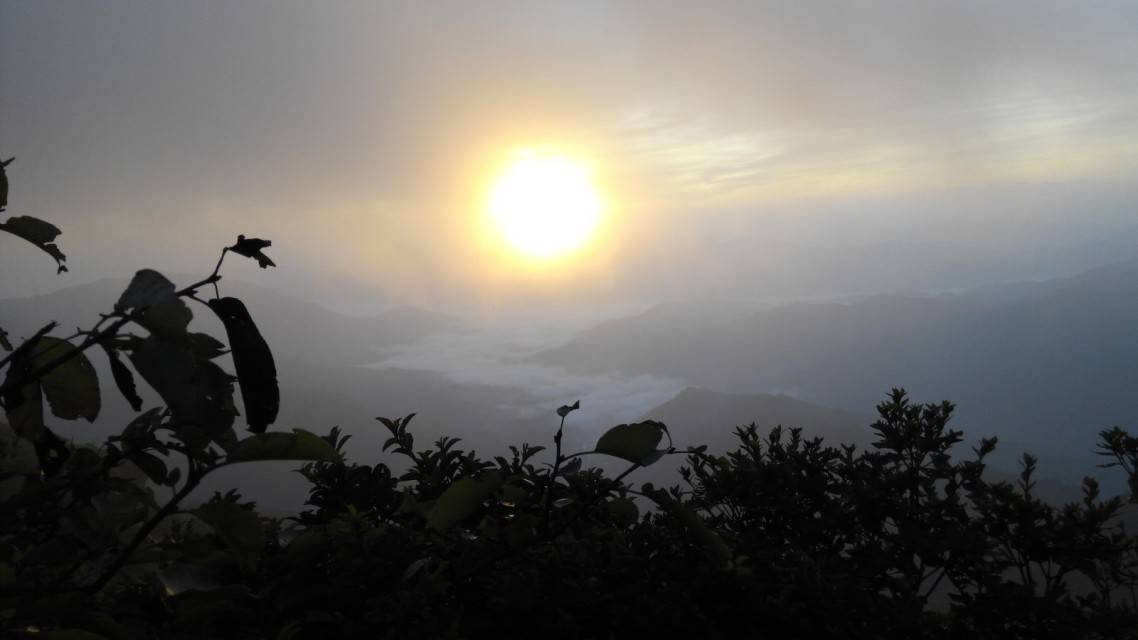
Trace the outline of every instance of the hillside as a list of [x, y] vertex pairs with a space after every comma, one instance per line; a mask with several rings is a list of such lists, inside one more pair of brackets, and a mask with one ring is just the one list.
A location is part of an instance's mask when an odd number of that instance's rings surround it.
[[704, 321], [675, 324], [658, 310], [600, 325], [562, 346], [536, 355], [534, 361], [578, 371], [665, 375], [725, 393], [781, 392], [846, 410], [862, 411], [878, 402], [889, 388], [902, 385], [923, 401], [953, 400], [958, 406], [958, 428], [1081, 453], [1089, 450], [1098, 431], [1115, 424], [1131, 425], [1138, 413], [1134, 382], [1138, 376], [1138, 260], [1090, 270], [1075, 277], [935, 296], [879, 295], [848, 303], [799, 303], [723, 319], [705, 306]]
[[[275, 353], [307, 362], [342, 365], [374, 363], [386, 349], [413, 342], [443, 331], [461, 331], [462, 325], [456, 318], [441, 313], [409, 307], [396, 307], [371, 317], [358, 317], [341, 314], [314, 303], [305, 301], [245, 282], [225, 280], [221, 293], [243, 299]], [[65, 327], [88, 326], [97, 315], [110, 309], [128, 284], [127, 280], [105, 279], [37, 296], [0, 299], [0, 324], [13, 336], [27, 335], [48, 320], [55, 320]], [[196, 326], [203, 331], [222, 330], [209, 313], [200, 313], [205, 307], [194, 308]], [[172, 276], [175, 283], [187, 284], [197, 278], [190, 276]]]
[[802, 427], [805, 437], [821, 436], [828, 442], [841, 442], [863, 446], [869, 442], [872, 435], [866, 427], [871, 421], [867, 416], [822, 406], [783, 395], [761, 394], [725, 394], [701, 388], [688, 387], [670, 400], [647, 412], [642, 418], [660, 421], [668, 425], [672, 436], [678, 444], [696, 443], [707, 444], [711, 450], [725, 450], [738, 445], [733, 435], [735, 427], [755, 423], [764, 432], [775, 426]]

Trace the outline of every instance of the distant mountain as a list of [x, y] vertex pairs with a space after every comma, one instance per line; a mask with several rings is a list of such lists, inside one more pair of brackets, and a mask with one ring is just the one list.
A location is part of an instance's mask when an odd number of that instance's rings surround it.
[[[341, 314], [314, 303], [304, 301], [247, 283], [224, 281], [222, 295], [232, 295], [244, 301], [275, 354], [308, 362], [337, 365], [370, 363], [379, 360], [384, 352], [394, 346], [408, 344], [437, 333], [460, 331], [463, 327], [458, 319], [441, 313], [408, 307], [398, 307], [371, 317], [357, 317]], [[49, 320], [57, 320], [63, 327], [90, 326], [100, 312], [108, 311], [128, 284], [126, 280], [105, 279], [39, 296], [0, 300], [0, 326], [16, 337], [29, 334]], [[190, 301], [196, 330], [220, 335], [223, 331], [220, 324], [205, 308]], [[187, 284], [192, 279], [174, 277], [176, 284]]]
[[[801, 428], [804, 438], [822, 437], [828, 446], [851, 444], [863, 449], [870, 447], [876, 438], [870, 427], [875, 419], [869, 416], [802, 401], [783, 394], [727, 394], [700, 388], [687, 388], [668, 401], [649, 411], [641, 418], [661, 421], [667, 425], [675, 444], [681, 448], [706, 444], [711, 453], [720, 453], [737, 448], [736, 427], [756, 424], [762, 437], [766, 437], [775, 426], [782, 426], [788, 438], [790, 428]], [[993, 480], [1015, 481], [1019, 469], [1018, 461], [1023, 452], [1031, 448], [1022, 443], [1004, 441], [987, 460], [989, 467], [986, 475]], [[1038, 495], [1059, 504], [1080, 499], [1081, 491], [1070, 479], [1062, 482], [1055, 481], [1047, 468], [1041, 470], [1036, 489]], [[662, 460], [640, 474], [639, 481], [650, 481], [665, 485], [679, 482], [676, 471], [684, 462], [682, 457]], [[972, 442], [963, 442], [957, 449], [957, 455], [970, 459]]]
[[822, 436], [829, 443], [844, 443], [864, 446], [870, 442], [872, 435], [867, 426], [872, 421], [869, 417], [851, 412], [827, 407], [799, 400], [786, 395], [758, 394], [725, 394], [701, 388], [688, 387], [670, 400], [645, 413], [641, 420], [657, 420], [665, 423], [678, 446], [705, 444], [713, 450], [723, 451], [733, 447], [738, 443], [733, 434], [736, 427], [755, 423], [764, 435], [774, 426], [802, 427], [806, 437]]
[[[706, 444], [711, 454], [721, 454], [738, 447], [739, 441], [735, 434], [736, 427], [757, 424], [761, 436], [766, 437], [772, 428], [782, 425], [788, 433], [791, 428], [802, 427], [804, 438], [823, 437], [827, 444], [855, 444], [864, 448], [871, 440], [872, 434], [866, 427], [871, 421], [868, 417], [795, 399], [787, 395], [722, 393], [702, 388], [688, 387], [671, 399], [645, 413], [640, 420], [656, 420], [666, 424], [674, 445], [680, 450]], [[686, 463], [686, 455], [665, 456], [649, 467], [636, 472], [635, 481], [667, 486], [682, 483], [677, 470]], [[609, 462], [605, 467], [616, 472], [618, 466]]]
[[[631, 261], [626, 272], [615, 275], [628, 281], [630, 288], [655, 297], [717, 295], [722, 297], [794, 299], [890, 292], [941, 291], [982, 286], [993, 283], [1066, 277], [1104, 264], [1138, 258], [1138, 247], [1122, 238], [1115, 242], [1084, 242], [1076, 240], [1045, 245], [1030, 242], [1018, 247], [944, 241], [927, 235], [901, 241], [889, 240], [868, 242], [849, 239], [832, 230], [832, 242], [790, 242], [739, 230], [728, 235], [706, 237], [693, 241], [700, 250], [684, 253], [684, 260], [663, 264], [654, 256], [646, 256], [642, 262]], [[812, 233], [815, 238], [825, 235], [816, 230]]]
[[563, 346], [537, 354], [534, 361], [589, 372], [615, 371], [664, 375], [724, 393], [784, 392], [799, 398], [853, 411], [865, 411], [876, 404], [891, 387], [905, 386], [918, 401], [952, 400], [958, 404], [957, 426], [972, 434], [993, 434], [1021, 441], [1044, 454], [1046, 464], [1049, 451], [1089, 463], [1097, 431], [1114, 425], [1133, 426], [1138, 420], [1138, 260], [1090, 270], [1074, 277], [933, 296], [879, 295], [848, 303], [800, 303], [740, 315], [724, 314], [705, 304], [678, 323], [674, 309], [656, 308], [638, 316], [609, 322], [585, 332]]

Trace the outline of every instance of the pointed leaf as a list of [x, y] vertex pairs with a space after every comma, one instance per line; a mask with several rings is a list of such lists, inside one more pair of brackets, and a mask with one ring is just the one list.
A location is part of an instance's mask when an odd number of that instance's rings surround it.
[[562, 467], [560, 471], [560, 475], [565, 476], [571, 476], [579, 473], [582, 467], [582, 459], [578, 457], [571, 460]]
[[655, 452], [663, 434], [663, 425], [658, 422], [649, 420], [640, 423], [616, 425], [601, 436], [595, 448], [597, 452], [621, 458], [636, 463], [654, 462], [648, 460]]
[[233, 378], [210, 360], [197, 359], [185, 344], [163, 339], [156, 335], [151, 335], [136, 346], [129, 356], [135, 369], [162, 398], [170, 413], [176, 430], [191, 426], [201, 437], [194, 435], [189, 431], [180, 431], [184, 436], [193, 438], [198, 446], [205, 443], [200, 438], [218, 437], [231, 427], [237, 413], [233, 403]]
[[216, 358], [228, 352], [224, 344], [212, 336], [204, 333], [192, 332], [187, 334], [190, 344], [190, 349], [197, 357], [209, 360]]
[[187, 326], [192, 318], [192, 311], [177, 297], [174, 284], [158, 272], [150, 269], [144, 269], [137, 272], [117, 303], [116, 308], [121, 311], [133, 310], [139, 313], [137, 322], [150, 332], [170, 336], [180, 336], [185, 334]]
[[135, 411], [139, 411], [142, 406], [142, 399], [138, 396], [133, 374], [122, 361], [117, 350], [107, 342], [102, 342], [100, 345], [108, 357], [114, 382], [126, 400]]
[[275, 263], [264, 254], [262, 250], [272, 245], [271, 241], [258, 238], [247, 238], [243, 235], [239, 235], [237, 242], [232, 246], [228, 248], [239, 255], [251, 258], [256, 259], [261, 268], [265, 268], [271, 266], [276, 267]]
[[580, 408], [580, 402], [579, 400], [570, 405], [563, 405], [557, 409], [557, 415], [563, 418], [567, 416], [571, 412]]
[[0, 347], [7, 351], [12, 351], [13, 347], [8, 338], [8, 332], [1, 328], [0, 329]]
[[0, 229], [22, 238], [36, 246], [49, 255], [57, 262], [57, 273], [67, 272], [67, 268], [64, 264], [66, 257], [53, 241], [61, 233], [59, 229], [50, 223], [31, 216], [17, 216], [9, 218], [5, 223], [0, 223]]
[[503, 481], [501, 475], [493, 471], [488, 471], [477, 477], [464, 477], [453, 483], [437, 500], [428, 517], [428, 526], [440, 531], [448, 529], [476, 512], [483, 502], [493, 494]]
[[242, 395], [247, 423], [253, 433], [263, 433], [269, 424], [275, 421], [279, 408], [280, 397], [274, 360], [269, 347], [261, 335], [243, 303], [239, 299], [228, 297], [208, 301], [209, 305], [225, 326]]
[[44, 393], [54, 415], [63, 419], [73, 420], [82, 417], [92, 423], [98, 415], [101, 407], [101, 399], [97, 375], [91, 363], [84, 354], [79, 352], [75, 346], [64, 340], [52, 337], [41, 337], [33, 349], [31, 357], [32, 372], [48, 365], [61, 357], [70, 356], [67, 360], [43, 376], [41, 383]]
[[325, 462], [341, 462], [341, 456], [327, 440], [310, 432], [300, 429], [294, 429], [292, 433], [281, 433], [277, 432], [253, 435], [238, 442], [229, 452], [228, 462], [243, 462], [263, 460], [295, 460]]
[[5, 168], [15, 159], [14, 157], [0, 162], [0, 210], [2, 210], [6, 207], [8, 203], [9, 183], [7, 178]]

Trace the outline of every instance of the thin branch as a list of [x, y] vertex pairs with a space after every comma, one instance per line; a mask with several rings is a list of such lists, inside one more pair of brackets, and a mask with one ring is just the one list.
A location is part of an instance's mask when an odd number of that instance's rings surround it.
[[200, 474], [188, 475], [185, 485], [157, 512], [138, 530], [126, 547], [92, 584], [82, 590], [94, 593], [102, 589], [118, 572], [127, 562], [141, 544], [162, 521], [177, 510], [180, 502], [184, 499], [197, 487], [205, 473]]
[[40, 329], [31, 337], [27, 339], [19, 346], [0, 361], [0, 367], [2, 367], [19, 355], [31, 349], [34, 344], [41, 338], [56, 328], [59, 324], [53, 321]]
[[218, 261], [216, 264], [214, 269], [211, 274], [212, 281], [208, 284], [212, 284], [215, 292], [215, 298], [220, 298], [220, 294], [217, 285], [217, 281], [220, 279], [219, 272], [225, 258], [229, 250], [229, 247], [224, 247]]
[[217, 276], [219, 272], [226, 255], [229, 251], [229, 247], [225, 247], [222, 251], [218, 261], [215, 266], [215, 267], [211, 273], [211, 277], [213, 276]]
[[90, 347], [113, 335], [123, 326], [134, 319], [132, 314], [122, 317], [105, 330], [90, 335], [74, 349], [58, 356], [25, 376], [17, 376], [6, 380], [0, 387], [0, 395], [12, 388], [18, 387], [32, 381], [39, 380], [59, 367], [71, 360]]
[[[87, 338], [74, 349], [57, 357], [25, 376], [19, 376], [10, 378], [0, 385], [0, 395], [13, 388], [21, 386], [29, 382], [41, 379], [45, 376], [93, 346], [114, 335], [124, 326], [135, 319], [138, 311], [130, 314], [112, 314], [112, 317], [117, 316], [117, 320], [105, 329], [87, 334]], [[182, 297], [192, 296], [202, 286], [215, 283], [222, 278], [216, 272], [205, 278], [176, 292], [175, 296]], [[36, 338], [42, 337], [41, 332], [45, 333], [55, 327], [55, 323], [51, 323], [50, 328], [46, 327], [38, 332]], [[17, 353], [17, 348], [5, 361]], [[25, 342], [20, 348], [24, 348], [29, 343]], [[105, 316], [98, 324], [105, 321]]]
[[554, 437], [555, 447], [555, 461], [551, 471], [546, 485], [544, 506], [545, 514], [545, 527], [548, 529], [551, 517], [552, 503], [552, 494], [558, 472], [563, 461], [562, 454], [562, 442], [563, 432], [566, 415], [561, 416], [559, 428]]

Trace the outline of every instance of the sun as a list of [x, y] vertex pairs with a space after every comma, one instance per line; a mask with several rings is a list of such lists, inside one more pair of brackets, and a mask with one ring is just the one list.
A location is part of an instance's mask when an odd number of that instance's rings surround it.
[[602, 201], [585, 164], [552, 151], [527, 150], [518, 153], [494, 183], [490, 193], [488, 211], [490, 219], [504, 241], [514, 250], [533, 259], [548, 260], [564, 255], [584, 246], [594, 234], [602, 215]]

